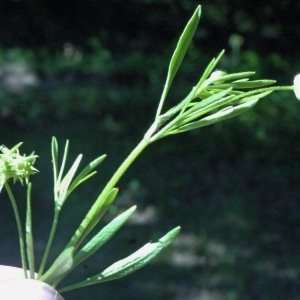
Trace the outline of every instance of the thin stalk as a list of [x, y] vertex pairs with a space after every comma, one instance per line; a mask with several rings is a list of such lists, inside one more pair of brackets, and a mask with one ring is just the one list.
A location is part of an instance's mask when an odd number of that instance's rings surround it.
[[271, 87], [269, 88], [273, 90], [271, 91], [281, 91], [294, 90], [294, 86], [278, 86], [274, 87]]
[[4, 185], [6, 189], [13, 207], [15, 217], [17, 225], [18, 232], [19, 238], [20, 249], [22, 266], [24, 273], [24, 275], [26, 279], [28, 278], [27, 271], [26, 254], [25, 249], [25, 245], [23, 229], [22, 228], [20, 216], [16, 201], [11, 189], [8, 183], [6, 181]]
[[48, 240], [44, 254], [42, 260], [38, 273], [38, 279], [40, 279], [44, 271], [49, 255], [53, 242], [57, 227], [60, 210], [55, 207], [54, 216], [52, 226]]
[[167, 83], [164, 88], [161, 98], [159, 102], [158, 108], [157, 110], [155, 119], [157, 120], [159, 117], [161, 113], [163, 105], [164, 105], [164, 102], [167, 95], [167, 93], [170, 87], [170, 83], [167, 82]]

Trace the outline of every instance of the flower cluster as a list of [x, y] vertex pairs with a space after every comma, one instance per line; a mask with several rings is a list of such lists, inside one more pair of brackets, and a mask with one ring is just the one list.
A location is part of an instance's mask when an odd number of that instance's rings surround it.
[[29, 176], [39, 171], [33, 166], [33, 165], [37, 156], [33, 152], [30, 156], [25, 156], [20, 155], [18, 149], [22, 143], [20, 143], [11, 149], [9, 149], [3, 145], [0, 148], [0, 191], [5, 183], [8, 179], [12, 178], [14, 183], [19, 179], [22, 185], [24, 180], [28, 184]]

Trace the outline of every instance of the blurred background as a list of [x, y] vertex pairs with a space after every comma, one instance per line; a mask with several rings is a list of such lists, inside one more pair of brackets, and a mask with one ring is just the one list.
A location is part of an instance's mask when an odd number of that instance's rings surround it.
[[[41, 258], [50, 229], [53, 213], [53, 181], [50, 150], [51, 137], [56, 136], [63, 152], [65, 140], [71, 139], [69, 166], [79, 153], [85, 154], [82, 166], [105, 152], [109, 156], [100, 167], [97, 176], [84, 185], [68, 200], [63, 208], [51, 260], [64, 247], [104, 185], [116, 168], [139, 141], [152, 122], [167, 72], [168, 64], [181, 32], [198, 4], [202, 5], [202, 15], [199, 27], [185, 60], [175, 80], [168, 99], [170, 105], [178, 102], [187, 94], [200, 77], [204, 68], [222, 49], [227, 49], [219, 67], [229, 72], [256, 70], [255, 79], [264, 78], [276, 79], [279, 85], [291, 85], [294, 76], [300, 69], [300, 28], [299, 24], [300, 2], [272, 0], [259, 1], [215, 0], [198, 2], [190, 0], [66, 1], [0, 1], [0, 143], [10, 147], [23, 140], [21, 152], [29, 154], [33, 151], [39, 155], [36, 165], [40, 172], [32, 178], [35, 239], [37, 265]], [[299, 194], [300, 164], [299, 156], [300, 146], [300, 104], [292, 93], [278, 92], [261, 101], [253, 110], [241, 116], [210, 127], [165, 139], [150, 146], [134, 164], [119, 184], [120, 195], [96, 231], [117, 214], [134, 204], [138, 204], [138, 210], [129, 223], [94, 257], [82, 265], [63, 285], [79, 281], [97, 273], [115, 261], [124, 257], [151, 240], [155, 240], [177, 225], [182, 225], [182, 233], [172, 246], [145, 268], [120, 280], [89, 287], [64, 294], [65, 299], [129, 299], [133, 300], [172, 299], [179, 300], [300, 299], [300, 257], [299, 253], [300, 223], [300, 198]], [[20, 266], [18, 239], [13, 212], [5, 191], [2, 191], [0, 205], [0, 264]], [[16, 184], [14, 188], [23, 218], [25, 210], [26, 188]]]

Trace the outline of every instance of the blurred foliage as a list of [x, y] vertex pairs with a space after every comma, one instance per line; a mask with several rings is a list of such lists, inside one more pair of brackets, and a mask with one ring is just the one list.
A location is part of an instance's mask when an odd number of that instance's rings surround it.
[[[0, 94], [1, 111], [0, 116], [3, 121], [13, 124], [27, 124], [76, 117], [97, 118], [113, 114], [113, 119], [135, 124], [134, 115], [130, 114], [132, 106], [143, 115], [154, 109], [162, 89], [170, 56], [181, 31], [198, 2], [190, 0], [178, 1], [112, 1], [108, 2], [92, 1], [83, 2], [78, 0], [57, 5], [51, 1], [33, 1], [29, 2], [21, 1], [9, 1], [1, 3], [1, 19], [0, 23], [4, 29], [0, 34], [0, 84], [2, 88]], [[293, 22], [300, 8], [294, 1], [269, 1], [262, 3], [258, 1], [245, 2], [242, 6], [239, 1], [203, 1], [201, 4], [203, 8], [202, 18], [193, 45], [173, 87], [170, 101], [178, 101], [191, 89], [207, 62], [223, 48], [227, 48], [227, 59], [223, 60], [221, 67], [227, 70], [245, 71], [249, 69], [257, 71], [257, 77], [266, 77], [277, 79], [280, 84], [290, 84], [300, 60], [295, 61], [294, 45], [299, 41], [297, 22]], [[278, 95], [272, 103], [273, 118], [275, 108], [281, 101]], [[241, 118], [245, 123], [256, 117], [254, 112], [251, 116]], [[22, 72], [32, 76], [31, 81], [20, 77]], [[282, 11], [290, 18], [282, 18]], [[14, 82], [12, 86], [7, 85], [9, 80]], [[268, 122], [268, 118], [264, 118], [264, 122]]]

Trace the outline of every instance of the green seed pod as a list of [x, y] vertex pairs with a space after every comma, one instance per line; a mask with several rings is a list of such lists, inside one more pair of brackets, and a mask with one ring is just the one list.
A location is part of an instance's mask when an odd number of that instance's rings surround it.
[[5, 183], [8, 179], [12, 178], [14, 183], [18, 180], [23, 184], [23, 179], [27, 184], [29, 180], [29, 176], [34, 174], [39, 171], [33, 166], [37, 157], [37, 155], [32, 154], [28, 156], [24, 156], [20, 155], [18, 149], [22, 143], [21, 143], [10, 149], [9, 149], [3, 145], [0, 148], [0, 191]]

